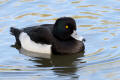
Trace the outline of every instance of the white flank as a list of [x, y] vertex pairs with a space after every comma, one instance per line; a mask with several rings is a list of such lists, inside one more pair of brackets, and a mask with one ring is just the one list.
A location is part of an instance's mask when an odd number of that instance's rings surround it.
[[20, 35], [19, 39], [21, 43], [22, 48], [23, 48], [29, 51], [41, 53], [45, 53], [50, 54], [51, 52], [51, 45], [44, 44], [40, 44], [39, 42], [39, 44], [34, 42], [34, 41], [31, 40], [27, 33], [23, 32], [20, 34]]
[[84, 41], [84, 37], [80, 36], [78, 36], [76, 31], [72, 31], [74, 32], [70, 35], [77, 40], [82, 41]]
[[22, 48], [18, 51], [20, 51], [20, 53], [24, 54], [24, 55], [32, 57], [45, 58], [50, 59], [51, 58], [51, 54], [39, 53], [29, 51]]

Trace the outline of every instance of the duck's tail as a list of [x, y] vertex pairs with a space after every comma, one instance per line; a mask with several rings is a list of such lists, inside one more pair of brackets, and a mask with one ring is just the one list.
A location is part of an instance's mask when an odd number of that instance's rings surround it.
[[10, 30], [11, 34], [15, 36], [15, 37], [19, 36], [19, 35], [21, 31], [22, 30], [16, 29], [18, 28], [11, 27]]
[[16, 43], [19, 44], [20, 44], [19, 37], [19, 36], [21, 32], [21, 30], [13, 27], [10, 28], [11, 35], [15, 36], [16, 40]]

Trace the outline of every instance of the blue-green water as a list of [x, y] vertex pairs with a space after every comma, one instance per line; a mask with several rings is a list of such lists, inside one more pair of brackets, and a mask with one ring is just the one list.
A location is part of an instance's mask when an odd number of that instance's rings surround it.
[[[13, 0], [0, 0], [0, 80], [120, 80], [120, 42], [120, 0], [65, 0]], [[39, 56], [38, 54], [34, 54], [29, 52], [28, 53], [24, 53], [24, 51], [20, 51], [10, 46], [14, 44], [15, 40], [13, 36], [11, 36], [9, 30], [11, 26], [14, 26], [20, 28], [35, 25], [47, 23], [54, 23], [56, 19], [64, 16], [68, 16], [73, 17], [76, 21], [78, 30], [77, 31], [80, 35], [84, 36], [86, 39], [85, 45], [86, 47], [84, 55], [80, 54], [74, 55], [64, 55], [62, 56], [58, 55], [54, 55], [50, 56], [50, 58], [47, 57], [43, 58], [34, 58], [35, 56]]]

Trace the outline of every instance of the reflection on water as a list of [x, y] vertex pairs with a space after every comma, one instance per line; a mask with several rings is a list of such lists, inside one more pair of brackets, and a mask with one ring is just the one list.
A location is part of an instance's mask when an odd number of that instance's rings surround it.
[[97, 17], [91, 16], [74, 16], [72, 17], [76, 19], [83, 18], [94, 19], [99, 19]]
[[86, 7], [95, 7], [97, 5], [85, 5], [81, 6], [77, 6], [77, 8]]
[[33, 13], [27, 13], [22, 15], [21, 15], [15, 18], [15, 19], [19, 19], [24, 17], [25, 16], [29, 16], [30, 15], [34, 16], [47, 17], [52, 15], [50, 14], [45, 14]]
[[7, 27], [5, 26], [0, 28], [0, 32], [1, 32]]
[[[36, 65], [34, 66], [41, 67], [53, 67], [53, 69], [52, 69], [55, 73], [55, 74], [63, 76], [61, 75], [74, 75], [77, 70], [77, 65], [75, 63], [76, 60], [77, 62], [78, 58], [83, 57], [83, 53], [80, 54], [72, 55], [62, 55], [64, 56], [60, 55], [51, 55], [51, 58], [49, 59], [43, 59], [45, 58], [40, 59], [42, 58], [38, 59], [38, 58], [33, 60], [31, 60], [35, 62], [40, 64]], [[79, 62], [81, 61], [79, 58]], [[80, 64], [83, 64], [81, 63], [83, 62], [79, 63]]]
[[25, 2], [34, 1], [36, 0], [21, 0], [21, 2]]
[[8, 1], [9, 0], [1, 0], [0, 3], [1, 4], [2, 4]]
[[[56, 75], [64, 76], [64, 75], [68, 76], [66, 75], [70, 76], [75, 75], [76, 71], [77, 71], [77, 67], [78, 67], [76, 64], [76, 62], [80, 62], [78, 63], [81, 64], [85, 63], [85, 60], [83, 63], [82, 59], [79, 59], [84, 56], [84, 52], [78, 53], [79, 54], [65, 55], [57, 55], [51, 54], [39, 53], [31, 52], [19, 47], [17, 44], [11, 46], [19, 50], [20, 53], [27, 56], [33, 57], [33, 59], [28, 60], [30, 61], [32, 61], [38, 64], [33, 66], [35, 66], [39, 68], [40, 67], [50, 67], [53, 69], [50, 69], [54, 71]], [[84, 67], [82, 66], [80, 67], [78, 68], [80, 68]]]
[[[119, 9], [120, 4], [120, 0], [100, 0], [102, 1], [94, 0], [49, 0], [51, 1], [45, 0], [0, 0], [0, 11], [1, 9], [0, 16], [0, 62], [0, 80], [40, 80], [38, 79], [45, 80], [49, 80], [47, 79], [54, 80], [88, 80], [119, 80], [120, 78], [120, 73], [119, 69], [120, 65], [120, 43], [119, 45], [120, 39], [120, 7]], [[64, 56], [56, 55], [46, 55], [34, 53], [21, 49], [18, 51], [17, 49], [10, 47], [15, 41], [14, 37], [10, 35], [10, 34], [9, 30], [11, 26], [19, 28], [21, 28], [29, 26], [42, 24], [49, 23], [54, 23], [56, 19], [65, 16], [69, 16], [75, 18], [77, 25], [78, 29], [77, 30], [79, 34], [79, 35], [83, 35], [86, 39], [85, 45], [86, 47], [84, 55], [83, 54], [69, 55], [62, 55]], [[39, 58], [34, 58], [36, 57], [41, 57]]]
[[80, 12], [80, 13], [93, 15], [102, 16], [104, 15], [102, 15], [97, 13], [87, 12]]

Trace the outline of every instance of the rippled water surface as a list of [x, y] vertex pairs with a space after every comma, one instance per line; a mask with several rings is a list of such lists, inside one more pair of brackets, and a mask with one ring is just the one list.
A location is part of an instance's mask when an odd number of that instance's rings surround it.
[[[120, 0], [0, 0], [0, 80], [120, 80]], [[35, 25], [47, 23], [54, 23], [56, 19], [64, 16], [68, 16], [73, 17], [76, 21], [78, 30], [77, 31], [78, 33], [86, 38], [85, 47], [86, 45], [85, 53], [83, 54], [71, 55], [62, 55], [64, 56], [56, 55], [45, 55], [44, 58], [33, 58], [36, 56], [40, 56], [42, 55], [35, 54], [28, 52], [24, 53], [24, 52], [25, 51], [21, 49], [19, 52], [16, 48], [14, 48], [10, 46], [14, 44], [15, 40], [13, 36], [11, 36], [9, 30], [11, 26], [14, 26], [20, 28]]]

